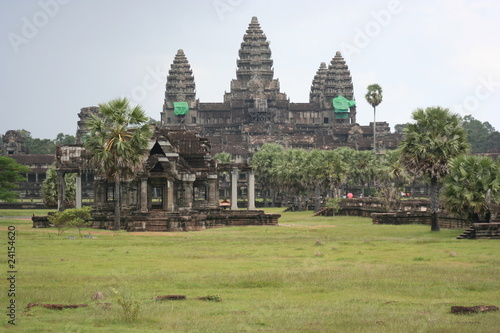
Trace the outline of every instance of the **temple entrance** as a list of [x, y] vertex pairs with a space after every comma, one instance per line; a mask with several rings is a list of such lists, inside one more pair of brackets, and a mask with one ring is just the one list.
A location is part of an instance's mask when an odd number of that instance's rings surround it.
[[164, 200], [165, 202], [164, 195], [165, 191], [164, 190], [164, 186], [159, 185], [155, 185], [152, 187], [151, 208], [154, 209], [164, 209]]

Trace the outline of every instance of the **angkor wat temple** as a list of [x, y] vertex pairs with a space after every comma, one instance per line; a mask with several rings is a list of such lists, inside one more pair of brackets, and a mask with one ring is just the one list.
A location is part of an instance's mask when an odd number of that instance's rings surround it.
[[[237, 62], [236, 79], [231, 80], [230, 91], [225, 93], [222, 103], [202, 103], [196, 97], [195, 80], [191, 67], [182, 49], [178, 51], [171, 66], [167, 79], [164, 103], [161, 119], [162, 126], [170, 129], [183, 128], [198, 132], [210, 141], [213, 153], [226, 152], [232, 154], [237, 161], [248, 161], [250, 156], [263, 144], [267, 142], [279, 143], [287, 147], [302, 148], [332, 149], [345, 146], [360, 150], [373, 150], [373, 123], [363, 127], [356, 123], [356, 108], [354, 98], [354, 90], [350, 71], [340, 52], [336, 53], [328, 66], [323, 62], [312, 79], [309, 103], [292, 103], [285, 93], [281, 92], [279, 80], [274, 78], [273, 62], [269, 43], [256, 17], [253, 17], [243, 37]], [[397, 148], [397, 136], [390, 133], [389, 125], [385, 122], [377, 122], [377, 146], [379, 150]]]
[[[244, 35], [237, 62], [236, 79], [231, 81], [230, 91], [225, 93], [222, 103], [202, 103], [197, 99], [193, 72], [183, 51], [178, 51], [167, 77], [164, 105], [161, 114], [161, 128], [157, 128], [150, 142], [150, 149], [144, 171], [133, 181], [122, 187], [123, 208], [127, 213], [127, 229], [132, 230], [193, 230], [216, 226], [242, 224], [276, 224], [278, 216], [266, 216], [255, 210], [254, 173], [248, 165], [252, 155], [265, 143], [279, 143], [286, 147], [328, 149], [347, 146], [360, 150], [373, 150], [373, 123], [363, 127], [356, 123], [356, 105], [350, 69], [338, 51], [328, 66], [322, 62], [313, 79], [308, 103], [292, 103], [285, 93], [281, 92], [279, 80], [274, 79], [273, 63], [268, 41], [255, 16]], [[56, 154], [56, 165], [59, 178], [59, 210], [64, 209], [64, 174], [76, 173], [76, 207], [81, 206], [85, 198], [102, 218], [94, 220], [101, 227], [110, 227], [114, 196], [111, 184], [93, 175], [93, 171], [83, 144], [87, 132], [86, 123], [90, 116], [99, 112], [98, 107], [84, 107], [79, 114], [76, 145], [58, 146]], [[377, 147], [379, 151], [397, 148], [397, 136], [391, 133], [387, 122], [377, 122]], [[225, 197], [220, 175], [230, 173], [231, 210], [223, 211], [219, 207], [219, 196]], [[211, 156], [220, 152], [232, 153], [236, 163], [232, 165], [217, 165]], [[238, 196], [246, 197], [248, 213], [238, 212]]]

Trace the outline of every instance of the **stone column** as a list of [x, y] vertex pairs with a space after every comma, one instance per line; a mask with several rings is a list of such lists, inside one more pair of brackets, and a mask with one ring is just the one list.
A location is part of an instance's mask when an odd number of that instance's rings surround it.
[[195, 182], [190, 181], [186, 181], [184, 182], [185, 192], [184, 190], [185, 195], [184, 199], [185, 205], [185, 207], [191, 209], [193, 206], [193, 183]]
[[166, 201], [167, 199], [167, 204], [166, 208], [168, 212], [174, 211], [174, 188], [173, 183], [171, 180], [167, 180], [167, 196]]
[[58, 211], [60, 211], [60, 212], [65, 210], [65, 174], [62, 172], [58, 171], [57, 174], [57, 179], [58, 199]]
[[218, 186], [217, 188], [218, 182], [218, 177], [215, 173], [215, 175], [209, 175], [208, 178], [208, 204], [210, 207], [217, 208], [219, 204], [218, 191]]
[[147, 178], [141, 178], [140, 187], [140, 198], [141, 202], [140, 209], [141, 207], [141, 212], [148, 212], [148, 189]]
[[79, 173], [77, 173], [75, 178], [76, 184], [76, 198], [75, 207], [78, 208], [82, 208], [82, 183], [81, 174]]
[[233, 168], [232, 172], [231, 173], [231, 210], [238, 210], [237, 199], [237, 186], [239, 171], [237, 168]]
[[253, 170], [248, 173], [248, 210], [256, 210], [255, 203], [255, 175], [253, 171]]

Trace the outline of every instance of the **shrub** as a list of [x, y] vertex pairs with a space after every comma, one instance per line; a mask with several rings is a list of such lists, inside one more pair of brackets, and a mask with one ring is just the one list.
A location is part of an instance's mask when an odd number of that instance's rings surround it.
[[140, 309], [140, 305], [138, 301], [137, 301], [133, 298], [127, 299], [121, 295], [121, 293], [117, 290], [113, 288], [112, 289], [116, 297], [118, 303], [122, 308], [122, 316], [125, 321], [130, 322], [137, 320], [139, 313]]
[[91, 207], [85, 207], [81, 208], [77, 208], [67, 209], [62, 212], [58, 212], [48, 217], [50, 222], [58, 229], [58, 235], [61, 235], [66, 229], [70, 227], [74, 227], [78, 228], [79, 233], [81, 237], [81, 228], [89, 226], [92, 222], [90, 213], [92, 209]]

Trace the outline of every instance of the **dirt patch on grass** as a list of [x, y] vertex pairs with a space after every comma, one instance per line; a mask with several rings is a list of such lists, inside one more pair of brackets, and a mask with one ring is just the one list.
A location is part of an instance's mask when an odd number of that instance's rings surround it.
[[183, 232], [166, 232], [158, 231], [156, 232], [128, 232], [127, 234], [133, 235], [137, 235], [154, 236], [178, 236]]
[[282, 224], [277, 225], [279, 226], [286, 227], [290, 227], [307, 228], [326, 228], [337, 227], [334, 225], [300, 225]]

